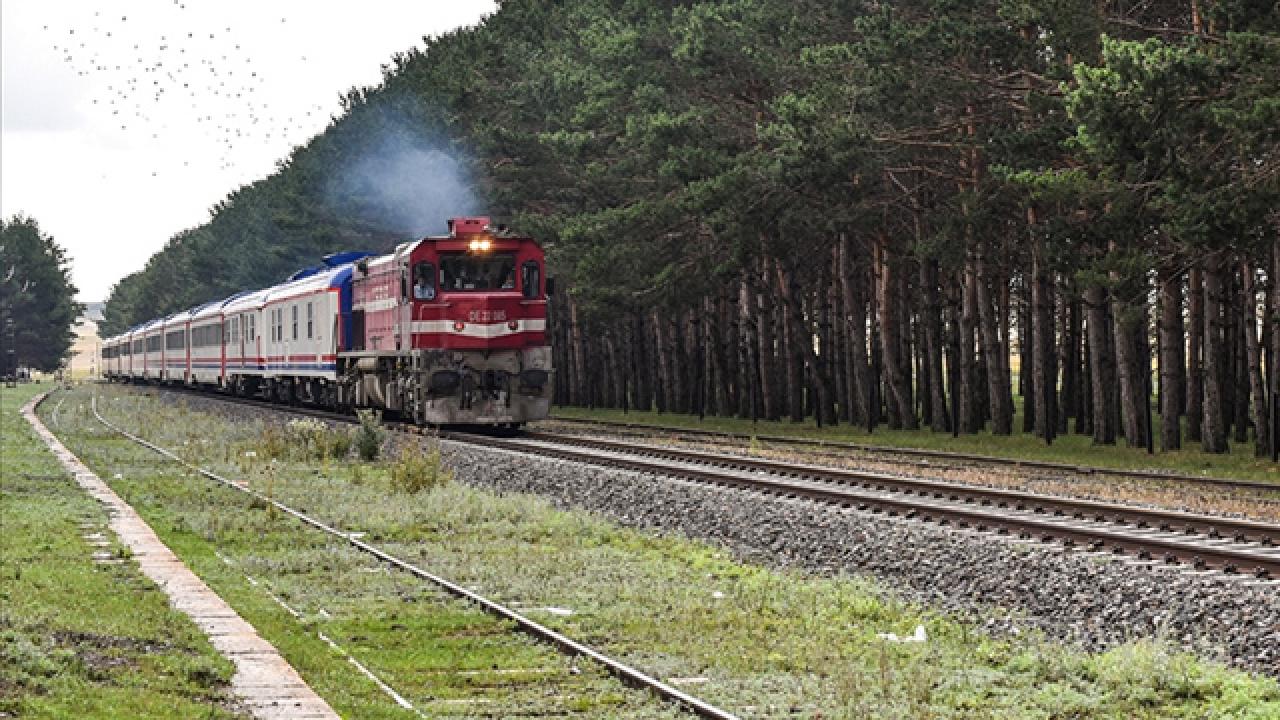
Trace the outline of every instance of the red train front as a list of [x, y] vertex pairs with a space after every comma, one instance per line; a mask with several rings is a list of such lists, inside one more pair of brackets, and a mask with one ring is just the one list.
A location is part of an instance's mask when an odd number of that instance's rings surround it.
[[351, 335], [339, 356], [338, 374], [343, 396], [355, 405], [390, 408], [421, 423], [516, 425], [548, 416], [552, 385], [551, 351], [546, 338], [546, 280], [543, 250], [533, 239], [490, 226], [487, 217], [451, 219], [449, 234], [402, 244], [391, 254], [359, 261], [354, 272]]

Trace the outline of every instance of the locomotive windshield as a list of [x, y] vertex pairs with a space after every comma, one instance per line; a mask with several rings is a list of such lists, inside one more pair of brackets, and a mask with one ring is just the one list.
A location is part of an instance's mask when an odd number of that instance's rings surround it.
[[498, 254], [483, 256], [461, 254], [441, 255], [440, 262], [440, 290], [446, 292], [468, 292], [506, 290], [515, 290], [515, 259], [513, 254]]

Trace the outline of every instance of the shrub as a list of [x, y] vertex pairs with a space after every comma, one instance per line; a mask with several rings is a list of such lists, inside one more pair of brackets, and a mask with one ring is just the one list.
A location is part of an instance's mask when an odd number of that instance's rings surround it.
[[421, 443], [411, 443], [403, 446], [397, 458], [389, 467], [389, 475], [392, 488], [403, 493], [415, 494], [423, 490], [445, 485], [453, 480], [453, 472], [443, 466], [440, 451], [438, 445], [433, 445], [430, 451], [425, 451]]
[[362, 409], [357, 411], [360, 426], [356, 429], [354, 441], [360, 458], [367, 462], [376, 460], [380, 453], [385, 433], [381, 425], [379, 411], [372, 409]]
[[336, 428], [320, 420], [309, 418], [291, 420], [288, 426], [296, 453], [301, 459], [319, 460], [323, 461], [330, 458], [341, 459], [348, 454], [351, 444], [351, 434]]
[[273, 424], [266, 424], [263, 428], [258, 440], [254, 443], [257, 455], [262, 461], [267, 462], [274, 460], [287, 459], [290, 453], [290, 445], [291, 441], [288, 433], [280, 426]]

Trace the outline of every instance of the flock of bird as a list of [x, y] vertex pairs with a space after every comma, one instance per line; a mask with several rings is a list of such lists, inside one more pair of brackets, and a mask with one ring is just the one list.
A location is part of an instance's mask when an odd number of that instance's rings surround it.
[[[273, 106], [268, 80], [230, 26], [209, 27], [208, 22], [185, 19], [186, 2], [173, 0], [174, 19], [158, 31], [154, 19], [131, 24], [127, 9], [94, 11], [91, 22], [79, 27], [43, 26], [59, 56], [78, 76], [94, 79], [92, 103], [99, 112], [108, 112], [124, 131], [145, 131], [155, 141], [181, 116], [192, 119], [219, 145], [219, 170], [235, 169], [236, 147], [252, 141], [267, 143], [286, 138], [301, 138], [316, 131], [325, 108], [317, 104], [290, 112]], [[288, 17], [279, 17], [279, 23], [288, 24]]]

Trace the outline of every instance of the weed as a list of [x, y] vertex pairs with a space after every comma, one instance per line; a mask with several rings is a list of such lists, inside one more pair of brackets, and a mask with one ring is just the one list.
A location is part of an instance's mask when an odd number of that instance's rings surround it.
[[289, 434], [278, 425], [267, 424], [262, 430], [254, 445], [255, 446], [256, 456], [267, 462], [275, 460], [285, 459], [289, 458], [290, 442]]
[[370, 462], [378, 458], [385, 435], [385, 431], [381, 425], [379, 412], [374, 409], [361, 409], [356, 412], [359, 419], [359, 426], [356, 431], [354, 441], [360, 458], [366, 462]]
[[453, 472], [442, 465], [441, 455], [438, 445], [433, 445], [430, 451], [424, 451], [423, 446], [417, 443], [409, 443], [403, 447], [395, 461], [390, 464], [389, 475], [392, 488], [400, 492], [415, 494], [423, 490], [445, 485], [453, 480]]

